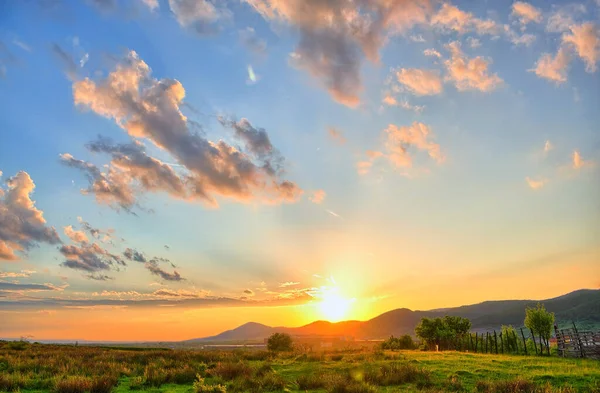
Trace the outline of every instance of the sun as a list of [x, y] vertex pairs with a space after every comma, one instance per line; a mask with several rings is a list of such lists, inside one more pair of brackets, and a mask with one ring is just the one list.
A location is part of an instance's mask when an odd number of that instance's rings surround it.
[[322, 300], [319, 304], [321, 312], [324, 318], [331, 322], [338, 322], [345, 318], [351, 306], [352, 300], [344, 298], [338, 293], [337, 288], [336, 288], [322, 292]]

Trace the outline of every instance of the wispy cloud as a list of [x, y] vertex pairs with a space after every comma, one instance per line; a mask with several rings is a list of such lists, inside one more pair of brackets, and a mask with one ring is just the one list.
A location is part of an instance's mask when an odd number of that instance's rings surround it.
[[541, 189], [547, 182], [547, 180], [543, 179], [541, 179], [535, 180], [529, 177], [526, 177], [526, 181], [528, 185], [531, 189], [536, 190]]

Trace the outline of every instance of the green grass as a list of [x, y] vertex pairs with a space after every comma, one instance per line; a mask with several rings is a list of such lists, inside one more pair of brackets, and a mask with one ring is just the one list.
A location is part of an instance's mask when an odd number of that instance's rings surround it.
[[411, 351], [385, 352], [369, 349], [314, 353], [295, 353], [273, 354], [262, 351], [243, 351], [135, 350], [120, 348], [83, 347], [31, 344], [16, 348], [0, 342], [0, 392], [45, 393], [198, 393], [219, 390], [218, 386], [226, 387], [227, 392], [300, 391], [340, 393], [402, 392], [551, 393], [600, 393], [600, 362], [591, 360], [446, 352], [429, 352]]

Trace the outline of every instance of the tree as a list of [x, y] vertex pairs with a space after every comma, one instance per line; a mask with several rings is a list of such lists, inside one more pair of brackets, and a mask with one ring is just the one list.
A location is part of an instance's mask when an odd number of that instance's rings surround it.
[[388, 339], [381, 343], [381, 349], [388, 350], [412, 349], [416, 348], [415, 347], [413, 340], [411, 336], [407, 334], [399, 337], [394, 337], [393, 335]]
[[549, 355], [549, 340], [551, 336], [555, 318], [554, 313], [548, 312], [542, 304], [538, 303], [535, 308], [531, 307], [526, 307], [526, 313], [524, 325], [540, 337], [540, 344], [544, 344], [546, 348]]
[[293, 351], [293, 342], [292, 338], [289, 334], [283, 333], [274, 333], [267, 339], [267, 346], [268, 350], [273, 351]]
[[443, 318], [422, 318], [420, 322], [415, 329], [415, 334], [431, 347], [437, 344], [439, 348], [449, 348], [459, 339], [463, 337], [467, 334], [471, 327], [471, 323], [469, 319], [455, 316], [446, 316]]

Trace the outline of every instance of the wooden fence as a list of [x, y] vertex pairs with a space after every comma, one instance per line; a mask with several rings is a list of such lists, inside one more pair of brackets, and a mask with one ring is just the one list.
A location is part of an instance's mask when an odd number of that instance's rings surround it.
[[557, 342], [559, 356], [566, 357], [587, 358], [600, 359], [600, 332], [583, 331], [579, 331], [573, 322], [573, 328], [563, 329], [559, 329], [556, 325], [554, 326]]

